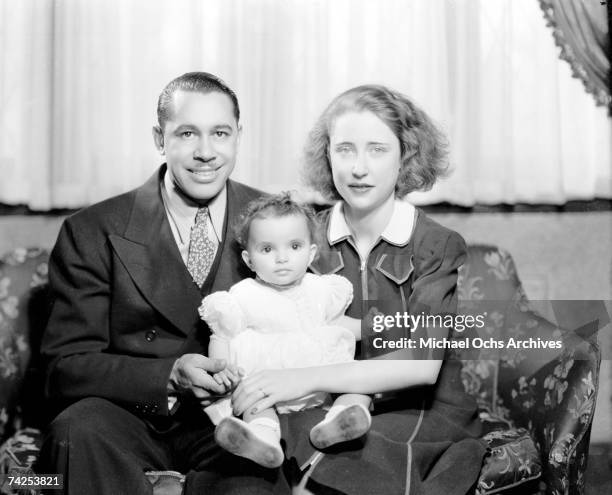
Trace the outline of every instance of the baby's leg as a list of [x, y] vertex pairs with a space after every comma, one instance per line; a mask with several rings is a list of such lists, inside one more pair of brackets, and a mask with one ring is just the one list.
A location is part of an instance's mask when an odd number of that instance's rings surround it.
[[256, 419], [263, 418], [269, 419], [279, 425], [279, 419], [277, 414], [274, 408], [270, 408], [259, 411], [255, 414], [252, 413], [252, 408], [245, 411], [243, 415], [243, 419], [247, 422], [251, 422]]
[[371, 424], [371, 417], [369, 411], [371, 400], [369, 396], [360, 394], [344, 394], [337, 397], [332, 406], [326, 415], [324, 420], [313, 427], [310, 433], [310, 439], [314, 446], [319, 449], [323, 449], [336, 444], [352, 440], [361, 437], [367, 433]]
[[350, 394], [344, 394], [340, 395], [335, 399], [333, 403], [332, 408], [336, 406], [344, 406], [344, 408], [352, 405], [356, 405], [360, 404], [369, 410], [372, 401], [370, 395], [360, 394], [356, 394], [352, 393]]
[[243, 416], [244, 421], [248, 423], [252, 430], [256, 432], [258, 437], [268, 442], [269, 444], [276, 445], [280, 448], [280, 441], [281, 435], [279, 418], [274, 408], [268, 408], [257, 412], [259, 413], [254, 414], [249, 411], [246, 411]]
[[236, 455], [250, 459], [260, 465], [269, 468], [276, 468], [282, 465], [285, 456], [280, 446], [280, 426], [278, 418], [274, 409], [266, 409], [254, 414], [245, 414], [244, 421], [234, 417], [223, 419], [215, 429], [215, 439], [222, 448]]
[[218, 425], [222, 419], [233, 416], [232, 408], [231, 403], [231, 399], [228, 397], [219, 400], [208, 406], [204, 408], [205, 413], [207, 414], [211, 421], [214, 425]]

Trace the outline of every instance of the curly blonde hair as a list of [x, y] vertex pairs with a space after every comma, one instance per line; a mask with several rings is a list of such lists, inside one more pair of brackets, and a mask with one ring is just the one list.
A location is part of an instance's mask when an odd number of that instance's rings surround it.
[[381, 85], [363, 85], [348, 90], [336, 97], [327, 107], [317, 121], [309, 134], [304, 150], [303, 179], [306, 184], [323, 195], [326, 200], [337, 200], [341, 198], [333, 182], [329, 157], [330, 132], [336, 119], [344, 113], [370, 111], [388, 126], [399, 140], [401, 152], [401, 166], [395, 189], [395, 197], [402, 197], [413, 191], [425, 191], [430, 189], [438, 178], [445, 176], [448, 171], [447, 152], [448, 144], [445, 136], [434, 124], [426, 113], [418, 107], [404, 95]]

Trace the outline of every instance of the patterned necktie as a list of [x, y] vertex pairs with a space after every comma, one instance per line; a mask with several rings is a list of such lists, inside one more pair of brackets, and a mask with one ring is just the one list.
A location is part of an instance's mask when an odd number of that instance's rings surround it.
[[210, 271], [216, 252], [216, 244], [208, 237], [209, 223], [208, 207], [200, 207], [197, 212], [194, 225], [191, 230], [187, 266], [188, 270], [196, 284], [201, 287]]

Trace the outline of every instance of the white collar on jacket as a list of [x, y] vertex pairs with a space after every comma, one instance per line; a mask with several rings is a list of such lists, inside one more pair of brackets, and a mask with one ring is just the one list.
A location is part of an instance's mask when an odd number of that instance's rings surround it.
[[[393, 245], [403, 246], [407, 244], [412, 234], [416, 216], [416, 208], [411, 204], [404, 200], [395, 199], [391, 218], [381, 234], [381, 238]], [[327, 235], [329, 244], [332, 245], [352, 235], [349, 227], [346, 221], [343, 210], [343, 201], [339, 201], [332, 207]]]

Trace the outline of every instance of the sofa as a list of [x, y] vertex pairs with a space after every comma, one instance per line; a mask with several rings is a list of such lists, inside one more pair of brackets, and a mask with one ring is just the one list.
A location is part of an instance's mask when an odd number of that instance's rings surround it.
[[[462, 360], [462, 384], [478, 403], [488, 450], [475, 491], [479, 495], [498, 493], [544, 493], [554, 495], [584, 493], [590, 433], [597, 393], [600, 353], [594, 333], [579, 333], [547, 320], [532, 308], [524, 293], [511, 256], [495, 246], [473, 245], [468, 247], [468, 257], [460, 272], [458, 286], [460, 315], [483, 316], [476, 333], [455, 330], [454, 339], [481, 339], [477, 342], [506, 342], [510, 339], [563, 342], [560, 348], [539, 350], [480, 347], [451, 349], [449, 358]], [[41, 337], [50, 309], [47, 280], [47, 250], [30, 248], [11, 251], [0, 258], [0, 494], [35, 493], [10, 489], [3, 474], [31, 474], [41, 442], [41, 430], [50, 419], [44, 406], [43, 381], [38, 351]]]

